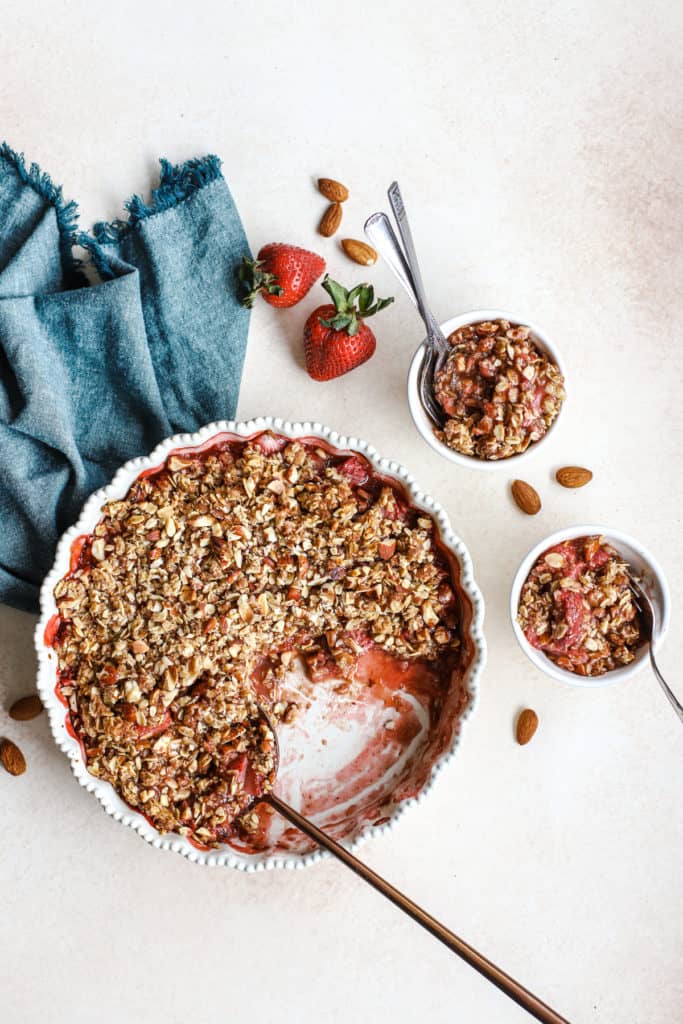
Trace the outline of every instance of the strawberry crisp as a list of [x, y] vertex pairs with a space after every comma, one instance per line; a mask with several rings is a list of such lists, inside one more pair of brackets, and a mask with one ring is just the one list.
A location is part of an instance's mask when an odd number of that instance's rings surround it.
[[296, 705], [278, 703], [278, 687], [294, 657], [302, 657], [312, 679], [352, 680], [359, 656], [374, 646], [402, 662], [418, 660], [453, 668], [460, 663], [460, 609], [449, 566], [432, 519], [409, 505], [401, 488], [376, 475], [363, 456], [329, 450], [316, 439], [293, 440], [264, 432], [248, 440], [221, 434], [209, 448], [177, 450], [161, 467], [140, 476], [123, 499], [109, 502], [92, 534], [76, 542], [70, 573], [55, 586], [58, 615], [48, 637], [58, 653], [60, 691], [91, 773], [111, 783], [129, 805], [143, 813], [161, 831], [179, 833], [206, 847], [254, 832], [259, 824], [249, 794], [272, 787], [273, 735], [258, 711], [260, 703], [274, 722], [287, 724], [297, 713]]
[[597, 676], [630, 663], [643, 642], [638, 615], [629, 585], [629, 568], [618, 552], [601, 537], [589, 536], [565, 541], [549, 549], [536, 561], [521, 591], [518, 612], [518, 621], [528, 641], [561, 668], [582, 676]]
[[448, 418], [442, 430], [435, 432], [440, 441], [461, 454], [487, 460], [503, 459], [524, 452], [530, 445], [543, 437], [558, 415], [565, 396], [563, 377], [559, 369], [534, 343], [530, 328], [503, 320], [466, 325], [453, 332], [448, 339], [452, 349], [435, 379], [434, 394]]

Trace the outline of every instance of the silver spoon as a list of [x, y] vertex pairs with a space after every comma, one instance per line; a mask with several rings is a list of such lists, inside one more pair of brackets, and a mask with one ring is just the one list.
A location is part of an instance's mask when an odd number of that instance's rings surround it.
[[657, 633], [655, 609], [653, 604], [649, 597], [634, 577], [630, 575], [629, 580], [634, 603], [639, 615], [645, 641], [648, 643], [650, 659], [653, 671], [666, 696], [681, 722], [683, 722], [683, 707], [666, 682], [657, 665], [654, 652], [654, 639]]
[[[265, 802], [316, 843], [328, 851], [440, 941], [496, 986], [542, 1024], [570, 1024], [567, 1020], [438, 921], [351, 853], [342, 845], [279, 797], [272, 790], [265, 791], [261, 783], [262, 778], [254, 768], [252, 788], [247, 791], [254, 797], [252, 807], [261, 802]], [[261, 734], [272, 737], [273, 767], [268, 776], [269, 785], [274, 785], [278, 770], [280, 754], [277, 733], [266, 710], [259, 706]]]
[[398, 183], [394, 182], [388, 190], [389, 201], [393, 211], [403, 245], [399, 242], [385, 213], [377, 213], [368, 218], [364, 227], [366, 235], [388, 263], [416, 306], [423, 320], [427, 333], [425, 353], [420, 370], [418, 390], [423, 407], [436, 426], [442, 427], [446, 420], [445, 413], [434, 397], [434, 381], [436, 373], [442, 368], [450, 351], [450, 347], [438, 323], [428, 306], [411, 231]]

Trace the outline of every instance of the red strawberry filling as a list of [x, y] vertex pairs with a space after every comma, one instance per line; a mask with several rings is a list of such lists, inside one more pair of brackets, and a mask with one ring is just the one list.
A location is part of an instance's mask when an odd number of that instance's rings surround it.
[[369, 477], [369, 468], [361, 460], [354, 456], [351, 456], [338, 463], [336, 468], [340, 472], [356, 487], [361, 486], [366, 483]]
[[264, 432], [257, 437], [254, 442], [265, 454], [271, 454], [280, 451], [287, 445], [287, 438], [268, 432]]

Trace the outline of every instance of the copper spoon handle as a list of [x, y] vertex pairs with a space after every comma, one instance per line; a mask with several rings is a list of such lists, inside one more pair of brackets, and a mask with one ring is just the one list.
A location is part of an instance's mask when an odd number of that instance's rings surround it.
[[328, 835], [271, 792], [262, 798], [300, 830], [328, 851], [402, 910], [534, 1017], [543, 1024], [570, 1024], [567, 1020], [460, 938], [398, 890]]

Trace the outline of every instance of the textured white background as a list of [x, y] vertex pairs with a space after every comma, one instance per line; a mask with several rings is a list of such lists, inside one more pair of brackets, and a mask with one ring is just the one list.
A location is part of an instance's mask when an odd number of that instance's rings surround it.
[[[471, 551], [486, 600], [490, 656], [479, 709], [459, 755], [430, 800], [388, 836], [364, 848], [370, 862], [577, 1023], [672, 1024], [681, 1019], [683, 732], [648, 671], [619, 688], [567, 689], [538, 674], [517, 649], [505, 614], [509, 583], [521, 555], [547, 532], [573, 522], [602, 521], [634, 533], [661, 558], [673, 588], [674, 622], [661, 665], [682, 691], [681, 356], [682, 8], [673, 0], [530, 3], [464, 0], [456, 4], [286, 2], [171, 4], [13, 1], [4, 3], [0, 44], [0, 123], [5, 137], [50, 172], [81, 203], [83, 224], [120, 214], [123, 196], [152, 185], [157, 155], [180, 159], [210, 151], [220, 154], [253, 247], [279, 238], [316, 246], [345, 280], [358, 276], [333, 242], [315, 238], [322, 204], [311, 183], [318, 174], [337, 176], [351, 187], [342, 233], [360, 237], [365, 216], [383, 204], [385, 188], [395, 176], [403, 185], [435, 312], [444, 317], [474, 306], [506, 306], [538, 320], [558, 339], [572, 373], [566, 428], [525, 474], [545, 499], [541, 515], [527, 520], [510, 504], [507, 471], [491, 476], [452, 468], [424, 445], [410, 423], [403, 391], [408, 364], [421, 332], [413, 310], [402, 294], [377, 324], [378, 353], [368, 365], [329, 386], [312, 383], [302, 369], [300, 334], [305, 307], [277, 315], [261, 302], [254, 313], [239, 414], [320, 419], [402, 461], [444, 505]], [[258, 1022], [429, 1021], [433, 1024], [511, 1024], [527, 1019], [521, 1011], [334, 862], [299, 873], [242, 874], [200, 868], [149, 847], [101, 813], [94, 799], [74, 782], [42, 719], [21, 726], [5, 716], [11, 700], [33, 688], [32, 617], [4, 609], [0, 611], [0, 732], [20, 740], [30, 766], [22, 779], [0, 778], [0, 1017], [6, 1023], [252, 1020]], [[570, 494], [552, 483], [552, 470], [566, 461], [587, 464], [596, 472], [592, 486]], [[538, 709], [541, 725], [533, 744], [522, 750], [512, 741], [514, 714], [525, 703]], [[396, 291], [386, 268], [370, 273], [382, 294]]]

